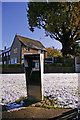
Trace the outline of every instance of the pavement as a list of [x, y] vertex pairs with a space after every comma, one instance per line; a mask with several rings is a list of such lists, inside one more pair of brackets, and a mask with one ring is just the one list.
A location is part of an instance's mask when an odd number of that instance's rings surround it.
[[29, 107], [25, 107], [14, 109], [9, 110], [5, 111], [2, 112], [2, 120], [6, 119], [5, 120], [21, 119], [27, 119], [25, 120], [29, 119], [27, 120], [31, 119], [30, 120], [36, 119], [36, 120], [40, 119], [45, 120], [52, 120], [50, 119], [57, 120], [64, 120], [62, 119], [67, 120], [69, 119], [66, 119], [72, 116], [76, 117], [74, 116], [77, 115], [77, 110], [75, 109], [66, 109], [54, 108], [56, 109], [50, 108], [51, 109], [37, 107], [27, 106]]
[[45, 119], [49, 118], [52, 118], [60, 115], [64, 113], [65, 112], [69, 111], [71, 109], [49, 109], [36, 107], [32, 107], [28, 106], [30, 107], [26, 107], [19, 109], [15, 110], [11, 110], [5, 111], [2, 113], [2, 118], [47, 118]]

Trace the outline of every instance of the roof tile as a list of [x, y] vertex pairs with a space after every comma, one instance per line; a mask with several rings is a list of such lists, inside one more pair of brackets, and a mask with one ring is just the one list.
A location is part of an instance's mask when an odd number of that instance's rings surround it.
[[22, 44], [23, 44], [27, 47], [35, 49], [47, 51], [45, 47], [44, 47], [40, 41], [30, 39], [30, 38], [23, 37], [18, 35], [16, 35], [16, 36]]

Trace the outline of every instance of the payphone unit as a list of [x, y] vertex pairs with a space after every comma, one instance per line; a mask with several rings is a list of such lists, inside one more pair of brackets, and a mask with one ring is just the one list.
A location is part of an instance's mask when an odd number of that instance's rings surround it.
[[25, 71], [26, 79], [27, 91], [28, 99], [31, 100], [35, 100], [40, 101], [38, 100], [43, 100], [43, 56], [45, 55], [41, 54], [24, 54], [24, 61]]

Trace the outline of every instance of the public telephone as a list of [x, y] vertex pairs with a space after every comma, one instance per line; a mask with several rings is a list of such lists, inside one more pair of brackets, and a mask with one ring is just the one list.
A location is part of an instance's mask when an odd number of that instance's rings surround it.
[[24, 54], [24, 64], [26, 64], [27, 62], [28, 66], [29, 67], [24, 68], [27, 70], [25, 71], [26, 77], [27, 89], [28, 99], [33, 100], [42, 100], [43, 98], [43, 89], [42, 91], [43, 87], [43, 54]]

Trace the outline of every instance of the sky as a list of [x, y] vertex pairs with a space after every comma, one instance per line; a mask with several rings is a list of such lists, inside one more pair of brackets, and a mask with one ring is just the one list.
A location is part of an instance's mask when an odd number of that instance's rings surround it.
[[41, 41], [42, 44], [47, 48], [53, 46], [58, 49], [61, 49], [62, 47], [61, 43], [57, 41], [52, 39], [49, 37], [45, 37], [45, 31], [42, 29], [35, 28], [34, 32], [32, 32], [29, 30], [29, 26], [28, 21], [26, 7], [27, 9], [27, 3], [25, 2], [2, 2], [2, 46], [0, 46], [0, 49], [4, 49], [4, 46], [8, 47], [7, 48], [11, 46], [13, 41], [16, 34], [19, 35], [23, 36], [24, 37], [30, 38], [32, 39]]

